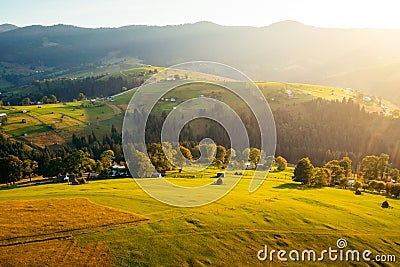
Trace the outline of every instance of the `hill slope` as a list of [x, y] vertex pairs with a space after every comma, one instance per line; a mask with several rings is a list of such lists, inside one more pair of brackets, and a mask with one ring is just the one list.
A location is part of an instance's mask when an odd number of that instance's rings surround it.
[[[12, 64], [11, 69], [20, 69], [22, 64], [42, 71], [43, 66], [48, 68], [42, 76], [48, 75], [52, 72], [89, 64], [95, 65], [111, 54], [120, 58], [129, 57], [137, 58], [149, 64], [166, 66], [192, 60], [208, 60], [222, 62], [236, 67], [255, 79], [262, 80], [322, 84], [343, 87], [352, 87], [365, 90], [375, 95], [394, 98], [399, 102], [398, 86], [400, 77], [392, 70], [388, 76], [386, 70], [390, 69], [395, 70], [400, 61], [400, 30], [356, 29], [330, 29], [318, 28], [291, 21], [287, 21], [260, 28], [250, 27], [222, 26], [207, 22], [162, 27], [154, 26], [129, 26], [118, 28], [91, 29], [62, 25], [48, 27], [40, 26], [33, 26], [21, 28], [11, 31], [0, 33], [0, 62]], [[13, 79], [2, 74], [2, 78]], [[7, 66], [3, 64], [2, 69]]]
[[1, 24], [0, 27], [0, 33], [3, 32], [14, 30], [18, 28], [18, 27], [12, 24]]
[[[81, 212], [87, 212], [85, 202], [75, 198], [88, 198], [95, 203], [145, 216], [149, 220], [138, 224], [105, 225], [101, 228], [95, 227], [98, 222], [93, 221], [91, 226], [75, 229], [66, 233], [72, 239], [83, 249], [105, 246], [100, 252], [109, 250], [113, 266], [147, 266], [151, 265], [196, 266], [210, 265], [217, 266], [237, 265], [266, 266], [279, 264], [275, 253], [274, 263], [257, 261], [257, 252], [267, 244], [269, 250], [276, 249], [297, 250], [314, 249], [318, 254], [324, 249], [336, 249], [336, 243], [339, 238], [346, 238], [348, 245], [346, 249], [371, 250], [374, 256], [378, 254], [390, 254], [398, 256], [400, 251], [397, 239], [400, 235], [397, 223], [400, 218], [399, 200], [388, 200], [394, 209], [383, 209], [379, 206], [386, 198], [378, 195], [365, 193], [356, 197], [352, 191], [329, 188], [305, 188], [291, 181], [292, 169], [281, 173], [271, 173], [263, 185], [257, 192], [250, 194], [247, 191], [249, 179], [244, 178], [228, 195], [216, 202], [199, 208], [178, 208], [165, 205], [147, 195], [130, 179], [92, 181], [88, 184], [79, 186], [68, 186], [64, 184], [55, 184], [7, 190], [3, 190], [0, 196], [0, 202], [7, 201], [7, 206], [20, 205], [21, 201], [39, 199], [48, 209], [52, 198], [57, 198], [58, 203], [63, 199], [68, 198], [68, 203], [81, 207]], [[48, 253], [32, 253], [28, 244], [20, 244], [12, 247], [13, 251], [20, 249], [19, 257], [8, 257], [11, 266], [23, 260], [44, 263], [52, 260], [46, 257]], [[309, 266], [337, 266], [338, 262], [330, 262], [325, 253], [325, 260], [321, 262], [301, 262]], [[3, 216], [4, 225], [11, 225], [17, 223], [18, 228], [23, 226], [18, 222], [29, 221], [28, 217], [21, 218], [17, 221], [9, 221], [7, 216]], [[45, 236], [36, 236], [35, 250], [46, 246]], [[197, 179], [178, 179], [187, 186], [194, 186]], [[45, 215], [53, 221], [61, 221], [56, 212]], [[30, 213], [36, 207], [33, 201], [29, 201], [30, 207], [25, 213]], [[299, 266], [298, 262], [288, 261], [285, 266]], [[23, 241], [31, 237], [25, 232], [20, 234]], [[68, 253], [67, 258], [80, 251], [73, 246], [74, 253]], [[9, 251], [10, 247], [2, 246], [0, 252]], [[85, 262], [88, 256], [85, 252], [80, 262]], [[63, 247], [53, 253], [54, 257], [58, 256]], [[340, 263], [342, 265], [358, 264], [362, 262]], [[396, 266], [395, 263], [386, 262], [384, 266]], [[98, 212], [94, 211], [89, 215], [97, 217]], [[0, 253], [1, 260], [9, 253]], [[98, 252], [97, 259], [102, 258], [103, 254]], [[147, 182], [157, 182], [153, 178]], [[88, 254], [95, 259], [95, 255]], [[72, 223], [68, 227], [76, 225]]]

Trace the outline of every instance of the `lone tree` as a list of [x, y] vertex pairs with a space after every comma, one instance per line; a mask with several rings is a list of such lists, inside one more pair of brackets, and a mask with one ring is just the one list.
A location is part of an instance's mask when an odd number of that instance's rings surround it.
[[391, 179], [395, 180], [397, 182], [399, 181], [400, 173], [399, 169], [395, 168], [390, 171]]
[[28, 105], [32, 102], [31, 101], [29, 97], [27, 97], [22, 100], [22, 105]]
[[86, 98], [86, 97], [83, 93], [79, 93], [77, 97], [78, 100], [81, 101], [85, 100]]
[[9, 155], [8, 157], [4, 158], [0, 158], [0, 182], [5, 183], [14, 183], [18, 181], [22, 178], [22, 161], [17, 157], [13, 155]]
[[[174, 162], [175, 167], [180, 167], [180, 168], [186, 165], [187, 161], [189, 160], [189, 161], [193, 159], [191, 154], [190, 150], [185, 147], [180, 145], [179, 147], [179, 151], [178, 151], [175, 153]], [[181, 153], [178, 152], [180, 151]]]
[[294, 172], [293, 180], [299, 182], [300, 182], [305, 185], [311, 185], [312, 178], [314, 166], [312, 164], [309, 158], [307, 157], [308, 158], [303, 158], [297, 162]]
[[67, 173], [73, 174], [81, 176], [83, 175], [81, 174], [90, 169], [91, 165], [90, 158], [90, 154], [81, 150], [78, 150], [68, 156], [65, 160], [65, 164]]
[[53, 104], [57, 103], [57, 97], [55, 95], [51, 95], [49, 99], [48, 98], [48, 102]]
[[258, 166], [257, 165], [260, 159], [261, 153], [260, 149], [256, 148], [251, 148], [249, 152], [249, 157], [248, 155], [249, 162], [253, 164], [254, 166]]
[[343, 157], [343, 159], [339, 161], [339, 165], [344, 169], [344, 173], [345, 177], [350, 177], [352, 172], [352, 160], [348, 157]]
[[275, 163], [276, 161], [278, 171], [282, 171], [286, 169], [287, 165], [287, 160], [284, 158], [280, 156], [279, 155], [276, 159], [275, 157]]
[[332, 160], [325, 164], [324, 168], [326, 168], [330, 170], [331, 172], [331, 185], [339, 185], [341, 180], [344, 178], [345, 178], [345, 169], [341, 166], [339, 161], [337, 160]]
[[311, 181], [311, 185], [315, 186], [320, 187], [326, 186], [330, 184], [331, 176], [331, 172], [329, 169], [325, 168], [320, 168], [316, 167], [318, 168], [314, 168], [312, 173], [313, 173]]
[[100, 160], [102, 167], [102, 168], [104, 172], [108, 172], [111, 168], [113, 164], [115, 156], [113, 150], [107, 150], [103, 152], [102, 152], [100, 156]]
[[233, 148], [229, 148], [226, 152], [225, 158], [224, 160], [224, 164], [228, 164], [232, 159], [236, 157], [236, 152]]

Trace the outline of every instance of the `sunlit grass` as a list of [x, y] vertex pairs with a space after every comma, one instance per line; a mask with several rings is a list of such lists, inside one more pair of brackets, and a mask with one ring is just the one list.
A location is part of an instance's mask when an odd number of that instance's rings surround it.
[[[265, 244], [274, 249], [326, 249], [330, 246], [336, 247], [336, 239], [346, 238], [350, 249], [369, 249], [374, 253], [388, 253], [400, 255], [398, 222], [400, 218], [400, 205], [398, 200], [388, 199], [393, 209], [382, 209], [379, 204], [387, 198], [383, 196], [367, 194], [356, 196], [352, 191], [332, 188], [308, 188], [293, 182], [291, 178], [293, 169], [283, 172], [272, 172], [258, 191], [251, 193], [247, 192], [250, 179], [245, 178], [227, 195], [218, 201], [201, 207], [193, 208], [177, 208], [161, 203], [144, 193], [132, 179], [122, 179], [93, 181], [86, 185], [76, 186], [69, 186], [65, 184], [54, 184], [1, 191], [0, 200], [75, 198], [85, 197], [96, 203], [142, 215], [150, 220], [146, 223], [115, 230], [76, 235], [81, 241], [82, 246], [103, 241], [110, 249], [113, 264], [118, 266], [139, 265], [172, 265], [177, 266], [194, 264], [229, 265], [259, 265], [256, 254]], [[199, 180], [213, 180], [210, 178], [170, 178], [174, 181], [195, 187]], [[311, 263], [307, 265], [324, 266], [329, 263]], [[299, 266], [294, 263], [289, 266]]]

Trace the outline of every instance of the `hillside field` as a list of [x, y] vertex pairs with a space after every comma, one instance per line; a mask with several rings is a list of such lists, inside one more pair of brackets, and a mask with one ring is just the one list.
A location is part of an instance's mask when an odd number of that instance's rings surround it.
[[[82, 101], [40, 105], [22, 106], [6, 106], [0, 107], [0, 113], [6, 113], [8, 118], [7, 125], [2, 126], [2, 130], [8, 135], [40, 147], [49, 146], [70, 142], [72, 134], [82, 135], [89, 134], [94, 131], [99, 138], [110, 131], [111, 125], [115, 125], [117, 129], [121, 129], [123, 118], [127, 105], [136, 89], [132, 89], [112, 97], [112, 101], [105, 99], [98, 99], [93, 103], [89, 101]], [[323, 86], [291, 83], [267, 82], [258, 82], [257, 84], [267, 99], [273, 112], [276, 108], [287, 107], [291, 104], [302, 102], [317, 98], [321, 98], [329, 100], [341, 100], [345, 98], [356, 98], [356, 92], [343, 89]], [[238, 107], [244, 103], [231, 93], [226, 93], [220, 88], [213, 86], [207, 88], [191, 85], [175, 89], [166, 95], [165, 98], [175, 98], [176, 102], [160, 101], [155, 108], [155, 112], [170, 111], [175, 106], [186, 100], [197, 97], [201, 94], [218, 99], [230, 105]], [[369, 112], [381, 112], [382, 108], [376, 103], [366, 103], [360, 102]], [[390, 112], [399, 108], [388, 101], [383, 100], [382, 102]], [[121, 72], [122, 74], [147, 71], [145, 67]], [[200, 73], [193, 73], [193, 78], [203, 78]], [[216, 77], [207, 77], [207, 79], [219, 79]], [[291, 92], [290, 96], [287, 92]]]
[[[269, 261], [259, 262], [256, 253], [266, 245], [271, 249], [301, 250], [310, 249], [317, 251], [336, 247], [336, 240], [344, 237], [348, 243], [347, 249], [371, 250], [373, 254], [400, 255], [400, 231], [398, 224], [400, 217], [400, 204], [397, 200], [374, 194], [364, 193], [357, 197], [352, 191], [332, 188], [307, 188], [291, 181], [293, 168], [283, 172], [272, 172], [259, 190], [254, 193], [247, 192], [250, 177], [244, 177], [230, 193], [215, 203], [196, 208], [178, 208], [166, 205], [153, 199], [143, 192], [132, 179], [125, 179], [93, 181], [86, 185], [72, 186], [65, 184], [53, 184], [1, 190], [0, 203], [1, 225], [16, 225], [1, 234], [0, 260], [6, 257], [9, 264], [26, 260], [31, 262], [52, 263], [47, 253], [32, 253], [26, 240], [35, 240], [34, 246], [38, 249], [59, 243], [70, 248], [71, 263], [80, 263], [73, 256], [92, 252], [86, 263], [90, 266], [102, 266], [106, 263], [115, 266], [243, 266], [276, 266]], [[307, 266], [396, 266], [396, 263], [335, 262], [307, 262]], [[197, 179], [169, 178], [189, 187], [198, 184]], [[86, 213], [94, 217], [103, 214], [104, 218], [88, 223], [78, 217]], [[60, 221], [70, 226], [64, 234], [60, 235], [58, 227]], [[117, 224], [118, 219], [124, 222], [141, 217], [147, 220], [132, 224], [126, 223]], [[382, 209], [379, 204], [388, 199], [392, 209]], [[277, 266], [299, 266], [299, 262], [287, 262]], [[5, 213], [14, 211], [20, 211], [20, 219]], [[9, 257], [5, 251], [14, 251], [19, 253], [18, 257]], [[96, 250], [100, 258], [105, 257], [105, 261], [96, 262]], [[41, 212], [46, 213], [45, 219], [40, 220]], [[157, 179], [148, 179], [148, 183], [155, 183]], [[66, 203], [62, 209], [57, 203]], [[202, 178], [212, 182], [212, 178]], [[35, 209], [34, 218], [30, 214]], [[110, 218], [109, 212], [115, 212]], [[46, 228], [46, 223], [53, 226]], [[48, 236], [55, 236], [51, 241]]]

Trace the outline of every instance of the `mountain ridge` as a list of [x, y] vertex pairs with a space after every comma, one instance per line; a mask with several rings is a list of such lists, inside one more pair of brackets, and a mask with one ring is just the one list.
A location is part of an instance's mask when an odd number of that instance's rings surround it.
[[[85, 28], [69, 25], [37, 26], [28, 26], [0, 33], [0, 62], [26, 64], [34, 67], [43, 66], [61, 69], [98, 62], [110, 53], [116, 54], [122, 58], [135, 57], [147, 64], [167, 66], [187, 61], [198, 60], [215, 61], [230, 65], [241, 70], [256, 80], [293, 82], [319, 84], [338, 87], [360, 89], [379, 96], [394, 97], [400, 102], [400, 93], [397, 93], [400, 77], [384, 75], [383, 70], [392, 65], [400, 64], [400, 29], [346, 29], [313, 27], [296, 21], [283, 21], [263, 27], [239, 26], [225, 26], [205, 21], [189, 24], [158, 26], [134, 25], [112, 28]], [[369, 69], [376, 69], [376, 73], [383, 73], [379, 75], [371, 75]], [[352, 73], [357, 73], [357, 77], [352, 78]]]

